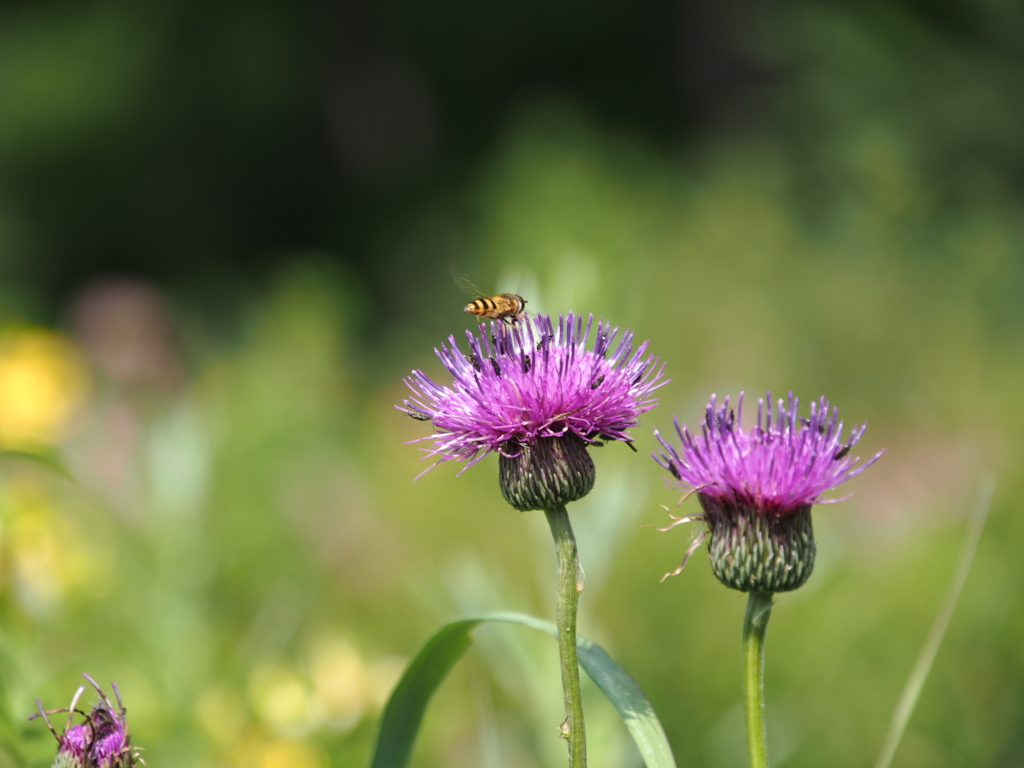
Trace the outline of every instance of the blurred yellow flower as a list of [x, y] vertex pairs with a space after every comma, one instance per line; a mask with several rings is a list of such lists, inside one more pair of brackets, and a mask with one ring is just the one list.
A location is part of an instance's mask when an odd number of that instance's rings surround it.
[[45, 610], [73, 590], [92, 591], [99, 596], [104, 590], [109, 566], [95, 555], [71, 520], [56, 509], [44, 489], [31, 482], [15, 478], [4, 488], [0, 513], [5, 524], [6, 534], [2, 541], [5, 558], [10, 564], [12, 580], [20, 603], [29, 610], [35, 612]]
[[0, 446], [8, 448], [52, 444], [61, 438], [69, 420], [84, 398], [88, 383], [86, 370], [75, 345], [67, 338], [55, 332], [42, 329], [19, 329], [0, 332]]
[[285, 739], [269, 739], [253, 731], [232, 751], [230, 764], [239, 768], [322, 768], [325, 762], [320, 752], [304, 741]]
[[370, 702], [371, 684], [370, 674], [362, 657], [349, 641], [340, 636], [329, 636], [320, 639], [313, 644], [309, 653], [309, 669], [314, 691], [314, 695], [325, 720], [332, 726], [338, 728], [351, 728], [361, 719]]
[[279, 740], [266, 743], [258, 753], [254, 765], [258, 768], [320, 768], [322, 761], [318, 752], [304, 742]]
[[[355, 727], [369, 711], [379, 709], [389, 696], [405, 665], [405, 659], [390, 657], [369, 664], [342, 632], [332, 630], [321, 634], [313, 639], [307, 649], [305, 675], [281, 665], [267, 664], [256, 667], [250, 678], [249, 692], [252, 709], [263, 723], [274, 733], [288, 737], [304, 735], [320, 728], [347, 730]], [[222, 716], [214, 713], [215, 698], [206, 703], [210, 721], [216, 723]]]
[[319, 717], [307, 686], [295, 673], [280, 666], [260, 666], [255, 669], [250, 679], [250, 698], [253, 709], [263, 722], [276, 732], [285, 735], [295, 735], [307, 732], [317, 726]]
[[236, 691], [224, 685], [218, 685], [207, 689], [199, 697], [195, 704], [194, 715], [201, 728], [212, 741], [222, 746], [230, 746], [237, 741], [245, 725], [248, 713], [246, 702]]

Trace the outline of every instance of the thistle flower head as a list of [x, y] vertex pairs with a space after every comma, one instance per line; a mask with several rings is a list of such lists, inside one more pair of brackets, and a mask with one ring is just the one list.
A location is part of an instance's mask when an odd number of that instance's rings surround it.
[[879, 458], [880, 453], [860, 467], [854, 466], [859, 459], [850, 453], [866, 429], [866, 423], [853, 429], [848, 438], [843, 440], [844, 423], [838, 420], [838, 411], [824, 398], [811, 403], [809, 419], [798, 416], [799, 401], [790, 392], [787, 405], [781, 398], [773, 409], [770, 391], [764, 400], [759, 400], [757, 420], [751, 431], [742, 428], [743, 392], [739, 397], [736, 409], [730, 408], [728, 396], [720, 407], [713, 395], [707, 407], [700, 434], [695, 436], [676, 419], [675, 425], [682, 442], [682, 453], [655, 431], [664, 451], [654, 459], [672, 474], [681, 485], [719, 503], [740, 504], [776, 516], [789, 514], [804, 506], [842, 500], [822, 501], [821, 495], [858, 475]]
[[[806, 581], [813, 567], [815, 551], [810, 514], [812, 504], [840, 501], [822, 499], [822, 495], [861, 473], [879, 458], [881, 452], [862, 465], [851, 452], [866, 428], [866, 424], [853, 429], [845, 440], [837, 409], [823, 398], [811, 404], [809, 418], [798, 416], [798, 400], [790, 393], [788, 403], [781, 400], [773, 407], [770, 393], [759, 402], [756, 424], [748, 431], [742, 428], [743, 393], [734, 412], [727, 397], [720, 407], [712, 395], [699, 435], [674, 422], [683, 446], [681, 451], [655, 431], [663, 450], [653, 458], [670, 472], [681, 487], [698, 495], [704, 515], [676, 520], [704, 519], [711, 535], [712, 567], [719, 579], [736, 590], [769, 592], [795, 589]], [[700, 536], [686, 557], [704, 540]]]
[[[112, 684], [117, 701], [117, 707], [112, 703], [97, 683], [87, 675], [83, 675], [99, 694], [99, 701], [87, 715], [76, 708], [85, 686], [79, 687], [69, 708], [56, 710], [44, 710], [41, 703], [37, 700], [40, 712], [29, 719], [41, 716], [59, 742], [58, 750], [52, 768], [131, 768], [144, 762], [138, 757], [137, 750], [131, 746], [127, 730], [126, 711], [121, 703], [120, 694], [116, 684]], [[68, 711], [68, 721], [63, 733], [58, 734], [48, 718], [49, 714]], [[76, 713], [84, 716], [84, 722], [77, 725], [71, 725]]]
[[[594, 330], [592, 314], [588, 319], [571, 313], [554, 324], [549, 316], [539, 315], [511, 327], [501, 323], [480, 326], [478, 333], [466, 332], [468, 352], [460, 350], [453, 335], [436, 353], [455, 381], [449, 386], [438, 385], [419, 369], [404, 380], [415, 395], [397, 407], [417, 419], [433, 421], [436, 433], [423, 439], [433, 441], [427, 455], [439, 457], [439, 462], [462, 459], [472, 465], [491, 452], [516, 453], [512, 446], [529, 443], [541, 437], [563, 437], [571, 432], [589, 444], [600, 439], [630, 441], [628, 430], [638, 424], [638, 417], [657, 403], [650, 393], [665, 383], [656, 359], [647, 354], [647, 341], [633, 352], [633, 333], [626, 331], [617, 345], [613, 344], [620, 330], [600, 321]], [[586, 349], [593, 329], [593, 349]]]
[[451, 460], [466, 461], [466, 469], [493, 452], [502, 457], [503, 493], [514, 507], [528, 509], [574, 500], [589, 491], [593, 483], [593, 465], [585, 451], [587, 445], [614, 440], [632, 442], [627, 430], [638, 425], [638, 416], [657, 405], [652, 393], [665, 383], [657, 359], [647, 353], [647, 341], [633, 351], [633, 333], [625, 331], [616, 345], [619, 329], [572, 313], [554, 323], [549, 316], [537, 315], [511, 327], [500, 323], [480, 326], [477, 333], [467, 331], [467, 352], [460, 349], [453, 335], [436, 353], [453, 378], [451, 386], [440, 386], [418, 369], [404, 380], [414, 394], [398, 408], [416, 419], [433, 422], [434, 434], [420, 439], [431, 442], [427, 456], [438, 458], [434, 465]]

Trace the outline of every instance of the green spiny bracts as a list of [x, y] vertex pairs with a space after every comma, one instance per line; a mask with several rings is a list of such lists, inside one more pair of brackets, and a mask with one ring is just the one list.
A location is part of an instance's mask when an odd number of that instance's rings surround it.
[[785, 515], [765, 514], [756, 509], [720, 504], [708, 497], [698, 494], [705, 512], [704, 518], [710, 530], [710, 562], [715, 576], [727, 587], [746, 592], [774, 593], [794, 590], [803, 585], [812, 573], [816, 552], [811, 516], [811, 506], [807, 505]]
[[564, 436], [539, 438], [529, 443], [507, 443], [499, 459], [499, 474], [501, 491], [507, 502], [520, 511], [553, 509], [583, 498], [593, 489], [596, 474], [595, 466], [588, 452], [586, 442], [572, 432]]

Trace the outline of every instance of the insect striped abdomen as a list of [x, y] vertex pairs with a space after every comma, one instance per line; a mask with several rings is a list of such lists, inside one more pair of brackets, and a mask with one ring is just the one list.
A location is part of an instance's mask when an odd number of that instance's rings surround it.
[[526, 301], [516, 294], [499, 294], [491, 297], [481, 297], [466, 305], [465, 311], [483, 318], [515, 322], [523, 315]]
[[473, 314], [480, 315], [487, 315], [496, 309], [496, 304], [491, 298], [480, 298], [475, 300], [466, 306], [466, 311]]

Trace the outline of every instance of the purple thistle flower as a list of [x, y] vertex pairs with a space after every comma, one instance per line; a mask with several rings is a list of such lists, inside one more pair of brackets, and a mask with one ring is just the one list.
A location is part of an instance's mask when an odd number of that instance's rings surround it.
[[710, 534], [713, 571], [728, 586], [745, 591], [773, 592], [798, 588], [806, 581], [813, 567], [815, 551], [810, 514], [812, 504], [837, 502], [844, 499], [824, 500], [822, 495], [861, 473], [881, 456], [882, 451], [861, 466], [851, 452], [866, 428], [866, 423], [852, 430], [847, 439], [843, 439], [843, 422], [838, 420], [838, 411], [824, 398], [811, 403], [809, 419], [798, 416], [799, 401], [790, 392], [787, 405], [780, 399], [773, 409], [770, 392], [759, 403], [756, 425], [747, 432], [742, 427], [743, 393], [734, 412], [727, 397], [720, 407], [712, 395], [698, 436], [674, 420], [683, 447], [681, 452], [654, 430], [664, 450], [653, 458], [670, 472], [682, 488], [698, 495], [704, 514], [674, 519], [672, 526], [703, 519], [709, 528], [696, 538], [681, 566], [669, 576], [679, 573], [697, 547]]
[[654, 459], [687, 488], [724, 503], [743, 504], [757, 509], [764, 514], [785, 515], [811, 503], [835, 503], [843, 499], [823, 501], [821, 495], [862, 472], [879, 458], [881, 452], [867, 463], [855, 468], [856, 458], [849, 453], [865, 431], [866, 424], [854, 429], [846, 441], [842, 438], [843, 422], [838, 420], [838, 408], [831, 408], [825, 398], [811, 403], [809, 420], [798, 416], [798, 400], [790, 392], [788, 408], [781, 399], [773, 410], [770, 393], [759, 402], [757, 424], [748, 432], [742, 429], [743, 392], [734, 411], [729, 408], [729, 398], [718, 408], [714, 394], [707, 408], [700, 435], [696, 437], [676, 419], [675, 424], [683, 445], [683, 456], [655, 430], [664, 451]]
[[[112, 684], [117, 700], [116, 709], [96, 682], [86, 674], [83, 675], [99, 694], [100, 700], [87, 715], [75, 708], [86, 686], [79, 686], [69, 708], [56, 710], [44, 710], [38, 699], [39, 713], [30, 719], [41, 716], [58, 741], [58, 752], [53, 764], [53, 768], [131, 768], [144, 762], [138, 757], [137, 750], [131, 746], [127, 730], [126, 711], [121, 703], [120, 694], [116, 684]], [[67, 724], [63, 733], [59, 735], [48, 718], [48, 713], [69, 712]], [[78, 725], [72, 725], [75, 713], [84, 715], [84, 722]]]
[[[594, 329], [592, 315], [587, 319], [571, 313], [554, 324], [548, 315], [537, 315], [512, 327], [499, 323], [480, 326], [477, 334], [467, 331], [468, 353], [461, 351], [452, 335], [436, 354], [454, 378], [450, 386], [440, 386], [418, 369], [404, 380], [414, 394], [398, 408], [416, 419], [434, 422], [435, 434], [419, 439], [433, 441], [426, 454], [438, 459], [432, 467], [449, 460], [466, 461], [466, 469], [494, 451], [504, 460], [528, 459], [536, 453], [569, 452], [564, 456], [542, 458], [549, 470], [563, 458], [585, 475], [585, 446], [613, 440], [632, 442], [627, 430], [638, 425], [638, 416], [657, 405], [652, 393], [666, 382], [657, 359], [647, 353], [647, 341], [633, 351], [633, 334], [627, 330], [615, 346], [619, 330], [600, 320]], [[593, 330], [593, 349], [587, 348]]]

